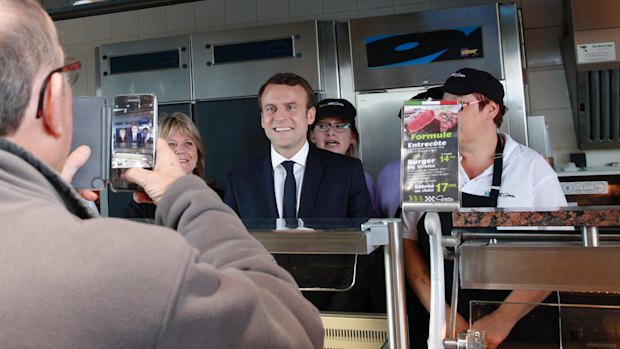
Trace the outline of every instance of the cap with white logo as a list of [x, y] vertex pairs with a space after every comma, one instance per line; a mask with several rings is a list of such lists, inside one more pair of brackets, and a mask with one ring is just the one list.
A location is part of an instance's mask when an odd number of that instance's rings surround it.
[[473, 93], [480, 93], [497, 103], [502, 108], [506, 108], [503, 101], [504, 95], [504, 89], [501, 83], [493, 76], [486, 72], [470, 68], [465, 68], [451, 74], [444, 84], [444, 91], [457, 96], [461, 96]]

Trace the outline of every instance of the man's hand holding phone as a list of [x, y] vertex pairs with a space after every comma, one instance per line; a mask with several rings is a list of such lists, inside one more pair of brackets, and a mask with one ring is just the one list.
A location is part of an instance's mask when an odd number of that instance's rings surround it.
[[[89, 157], [91, 152], [90, 147], [83, 145], [77, 148], [70, 154], [66, 160], [60, 175], [67, 183], [71, 183], [72, 180], [77, 171], [85, 164]], [[83, 198], [89, 201], [94, 201], [98, 199], [98, 195], [95, 191], [89, 190], [77, 190]]]
[[159, 138], [156, 143], [156, 157], [154, 170], [148, 170], [140, 168], [132, 168], [127, 170], [124, 177], [129, 181], [137, 184], [144, 188], [144, 192], [138, 192], [134, 193], [134, 199], [138, 202], [151, 202], [158, 204], [161, 199], [170, 185], [179, 178], [186, 175], [185, 174], [175, 154], [164, 139]]

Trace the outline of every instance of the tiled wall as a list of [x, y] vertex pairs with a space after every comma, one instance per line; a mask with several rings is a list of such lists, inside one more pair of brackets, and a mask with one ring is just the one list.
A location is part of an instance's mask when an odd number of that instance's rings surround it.
[[556, 151], [555, 157], [556, 163], [567, 163], [569, 153], [578, 151], [578, 144], [574, 128], [560, 47], [560, 43], [565, 31], [564, 16], [558, 15], [562, 13], [562, 0], [547, 0], [543, 1], [525, 0], [522, 8], [527, 64], [527, 72], [530, 106], [530, 115], [544, 115], [549, 126], [553, 149]]
[[[308, 19], [329, 20], [339, 20], [428, 10], [433, 9], [467, 6], [498, 2], [486, 0], [205, 0], [188, 3], [56, 22], [62, 44], [68, 56], [79, 58], [83, 63], [83, 71], [74, 91], [76, 95], [95, 95], [95, 47], [107, 43], [185, 34], [299, 21]], [[527, 74], [531, 115], [544, 115], [550, 125], [552, 146], [555, 151], [556, 164], [568, 162], [568, 153], [578, 151], [559, 43], [564, 31], [562, 0], [517, 0], [516, 5], [522, 9], [528, 70]], [[588, 165], [601, 165], [613, 161], [620, 161], [620, 151], [588, 151]]]

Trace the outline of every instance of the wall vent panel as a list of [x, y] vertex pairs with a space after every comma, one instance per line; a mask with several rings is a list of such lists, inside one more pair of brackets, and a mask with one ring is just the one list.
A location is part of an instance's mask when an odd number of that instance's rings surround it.
[[578, 113], [580, 148], [583, 149], [601, 149], [620, 148], [620, 70], [617, 69], [613, 70], [604, 70], [581, 72], [578, 73], [578, 81], [579, 89], [578, 96], [579, 108]]

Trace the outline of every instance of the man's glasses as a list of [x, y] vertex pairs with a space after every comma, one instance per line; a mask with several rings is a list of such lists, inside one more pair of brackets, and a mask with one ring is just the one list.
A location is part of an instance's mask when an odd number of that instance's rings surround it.
[[472, 105], [477, 104], [483, 101], [479, 100], [474, 100], [476, 101], [466, 102], [459, 102], [459, 107], [458, 112], [459, 112], [463, 111], [465, 107]]
[[46, 77], [43, 82], [40, 93], [39, 97], [37, 113], [35, 118], [41, 118], [43, 113], [43, 106], [44, 94], [51, 76], [56, 73], [62, 73], [64, 74], [69, 85], [73, 85], [77, 81], [79, 76], [79, 72], [81, 68], [81, 63], [77, 60], [68, 57], [65, 61], [65, 65], [50, 72]]
[[333, 128], [335, 132], [344, 132], [349, 129], [350, 129], [352, 123], [348, 122], [333, 123], [321, 122], [317, 122], [314, 128], [317, 131], [323, 132], [327, 132], [330, 128]]

